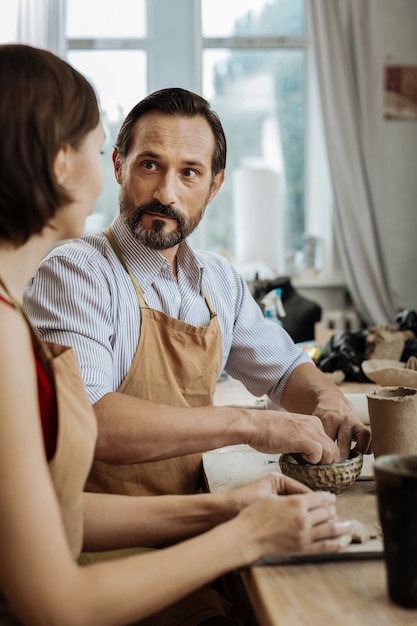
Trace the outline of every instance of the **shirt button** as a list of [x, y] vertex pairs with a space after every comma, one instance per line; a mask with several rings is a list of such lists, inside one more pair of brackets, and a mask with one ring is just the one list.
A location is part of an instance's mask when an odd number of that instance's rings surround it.
[[181, 298], [178, 296], [177, 295], [174, 299], [174, 301], [176, 304], [180, 304], [181, 302]]

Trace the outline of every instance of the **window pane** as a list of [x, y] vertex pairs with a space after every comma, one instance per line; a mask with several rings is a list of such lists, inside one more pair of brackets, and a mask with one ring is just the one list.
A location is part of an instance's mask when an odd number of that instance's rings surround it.
[[109, 37], [145, 37], [146, 31], [145, 0], [100, 0], [67, 0], [67, 12], [66, 16], [67, 22], [66, 30], [68, 38]]
[[278, 174], [279, 182], [278, 197], [265, 195], [263, 200], [261, 196], [253, 209], [252, 217], [254, 222], [264, 214], [263, 203], [276, 204], [276, 209], [284, 214], [280, 227], [276, 220], [276, 216], [271, 214], [271, 222], [262, 224], [265, 233], [274, 228], [284, 232], [276, 233], [277, 241], [285, 239], [285, 249], [290, 250], [301, 249], [304, 229], [304, 209], [305, 51], [300, 49], [264, 50], [252, 50], [237, 51], [223, 50], [204, 50], [203, 58], [204, 95], [209, 99], [214, 110], [219, 114], [224, 127], [228, 144], [228, 158], [225, 183], [219, 193], [208, 208], [205, 219], [206, 228], [204, 245], [221, 252], [236, 253], [234, 237], [239, 227], [240, 196], [236, 178], [238, 169], [244, 168], [256, 178], [256, 170], [265, 169]]
[[0, 43], [7, 43], [16, 41], [17, 31], [18, 0], [10, 0], [6, 3], [2, 3], [0, 22]]
[[204, 37], [237, 36], [268, 36], [301, 35], [305, 33], [305, 0], [241, 0], [233, 2], [229, 0], [201, 0], [202, 30]]
[[99, 96], [100, 102], [106, 116], [112, 123], [119, 123], [136, 102], [145, 95], [147, 82], [146, 61], [146, 53], [141, 50], [93, 50], [68, 50], [68, 59], [70, 63], [85, 75], [94, 85]]
[[102, 111], [102, 119], [107, 138], [103, 149], [104, 153], [103, 159], [105, 176], [105, 182], [103, 190], [95, 205], [94, 211], [103, 215], [106, 224], [111, 220], [117, 209], [119, 187], [114, 179], [113, 166], [111, 157], [116, 136], [126, 115], [135, 104], [147, 94], [146, 52], [140, 50], [130, 51], [107, 51], [89, 50], [77, 51], [73, 50], [68, 52], [68, 61], [88, 78], [94, 86], [98, 95]]

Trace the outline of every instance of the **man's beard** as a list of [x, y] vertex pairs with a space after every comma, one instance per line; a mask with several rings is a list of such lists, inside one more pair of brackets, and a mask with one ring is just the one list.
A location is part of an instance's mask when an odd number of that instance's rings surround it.
[[[203, 216], [206, 206], [206, 202], [204, 205], [193, 218], [186, 217], [169, 205], [162, 205], [158, 201], [154, 201], [140, 205], [133, 212], [127, 208], [123, 193], [121, 192], [119, 197], [120, 205], [120, 211], [135, 238], [141, 243], [146, 246], [153, 249], [162, 250], [168, 249], [177, 245], [188, 237], [193, 232], [200, 222]], [[165, 232], [165, 224], [164, 220], [155, 217], [150, 228], [144, 228], [141, 222], [143, 216], [148, 213], [157, 213], [168, 217], [173, 218], [177, 221], [177, 228], [173, 231]]]

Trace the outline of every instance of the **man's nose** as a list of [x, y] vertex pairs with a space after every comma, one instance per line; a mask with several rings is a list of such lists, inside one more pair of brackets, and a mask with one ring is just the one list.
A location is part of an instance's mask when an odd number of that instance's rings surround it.
[[163, 205], [167, 205], [175, 203], [176, 199], [176, 179], [174, 173], [168, 173], [163, 176], [159, 177], [158, 184], [153, 193], [153, 198], [159, 201]]

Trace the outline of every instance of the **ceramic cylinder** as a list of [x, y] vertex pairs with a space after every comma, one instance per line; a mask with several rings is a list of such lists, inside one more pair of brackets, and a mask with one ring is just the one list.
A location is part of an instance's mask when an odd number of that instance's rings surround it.
[[417, 609], [417, 455], [382, 455], [375, 461], [375, 473], [379, 516], [383, 533], [385, 562], [389, 595], [392, 601], [401, 606], [413, 609]]
[[417, 454], [417, 389], [405, 387], [382, 387], [367, 393], [368, 408], [372, 437], [372, 447], [375, 458], [385, 454]]

